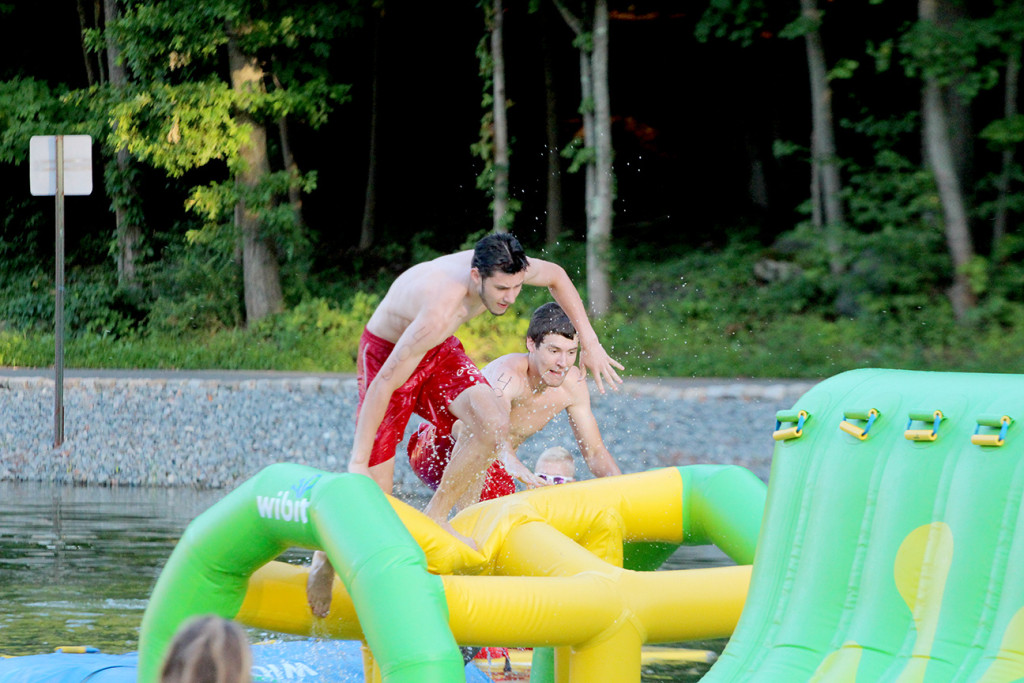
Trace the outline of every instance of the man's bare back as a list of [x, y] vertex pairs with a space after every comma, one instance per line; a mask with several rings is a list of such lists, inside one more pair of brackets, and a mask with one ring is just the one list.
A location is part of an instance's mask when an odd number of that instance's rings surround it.
[[446, 255], [412, 266], [396, 278], [366, 325], [367, 330], [379, 337], [395, 343], [422, 312], [429, 309], [448, 312], [442, 319], [447, 332], [440, 336], [452, 335], [461, 324], [484, 312], [486, 306], [478, 300], [471, 303], [471, 285], [470, 274], [473, 251], [464, 251]]

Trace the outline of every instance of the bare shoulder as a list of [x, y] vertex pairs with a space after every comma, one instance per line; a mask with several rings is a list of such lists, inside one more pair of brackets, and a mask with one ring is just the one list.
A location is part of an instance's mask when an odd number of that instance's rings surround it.
[[402, 273], [392, 284], [368, 323], [367, 328], [375, 334], [395, 342], [416, 319], [419, 323], [418, 328], [428, 319], [446, 330], [437, 334], [451, 334], [467, 317], [463, 309], [468, 291], [468, 282], [471, 253], [461, 253], [448, 255], [414, 265]]
[[465, 296], [466, 284], [472, 261], [472, 252], [459, 252], [452, 254], [444, 255], [431, 260], [419, 263], [404, 271], [393, 283], [389, 289], [389, 296], [396, 291], [410, 295], [420, 295], [425, 301], [441, 294], [453, 298]]
[[462, 270], [468, 271], [472, 266], [473, 250], [465, 250], [439, 256], [429, 261], [423, 262], [423, 264], [432, 264], [438, 267], [453, 267]]
[[550, 286], [559, 278], [565, 276], [565, 270], [560, 266], [552, 262], [537, 258], [530, 257], [529, 262], [524, 281], [532, 285], [539, 286]]
[[527, 353], [512, 353], [500, 357], [487, 364], [482, 370], [489, 383], [496, 392], [510, 400], [520, 397], [524, 392], [526, 385]]

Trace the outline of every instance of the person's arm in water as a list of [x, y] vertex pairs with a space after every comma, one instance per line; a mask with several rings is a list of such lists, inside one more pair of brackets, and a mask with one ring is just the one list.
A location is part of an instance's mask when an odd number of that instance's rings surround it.
[[525, 282], [530, 285], [547, 287], [555, 301], [559, 304], [574, 325], [580, 341], [580, 362], [582, 367], [592, 372], [599, 390], [604, 393], [604, 382], [615, 390], [622, 381], [616, 371], [625, 369], [622, 365], [610, 357], [601, 345], [588, 317], [581, 297], [562, 266], [540, 259], [532, 258], [528, 267]]
[[410, 377], [427, 352], [445, 340], [450, 334], [449, 325], [445, 322], [452, 317], [443, 303], [422, 310], [401, 335], [385, 363], [367, 388], [362, 407], [356, 421], [355, 435], [348, 465], [348, 472], [369, 475], [369, 461], [376, 436], [392, 396]]
[[572, 383], [568, 388], [574, 402], [566, 408], [570, 424], [581, 452], [588, 467], [595, 476], [602, 477], [622, 474], [620, 468], [604, 444], [597, 422], [592, 410], [589, 391], [585, 377], [581, 374], [579, 378], [567, 378], [567, 383]]

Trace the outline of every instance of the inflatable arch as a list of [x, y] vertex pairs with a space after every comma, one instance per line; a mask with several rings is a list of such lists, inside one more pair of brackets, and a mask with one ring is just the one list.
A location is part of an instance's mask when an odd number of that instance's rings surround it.
[[761, 682], [844, 682], [1007, 683], [1024, 678], [1024, 376], [859, 369], [822, 382], [779, 416], [767, 507], [748, 600], [736, 630], [722, 656], [702, 680], [706, 683]]
[[[765, 485], [745, 468], [712, 465], [672, 468], [529, 491], [472, 506], [451, 520], [457, 531], [476, 540], [478, 552], [457, 541], [420, 512], [381, 492], [367, 476], [329, 474], [298, 465], [278, 464], [265, 469], [192, 521], [157, 582], [143, 621], [139, 654], [139, 683], [155, 682], [163, 653], [178, 626], [192, 614], [211, 612], [274, 631], [365, 641], [367, 681], [430, 683], [466, 680], [457, 644], [553, 647], [556, 654], [546, 670], [535, 664], [534, 679], [592, 683], [640, 681], [640, 645], [729, 635], [740, 615], [750, 575], [749, 566], [644, 573], [623, 567], [652, 568], [679, 544], [716, 544], [742, 566], [752, 561], [765, 500]], [[271, 561], [290, 547], [323, 548], [338, 572], [329, 618], [313, 620], [305, 600], [306, 568]]]

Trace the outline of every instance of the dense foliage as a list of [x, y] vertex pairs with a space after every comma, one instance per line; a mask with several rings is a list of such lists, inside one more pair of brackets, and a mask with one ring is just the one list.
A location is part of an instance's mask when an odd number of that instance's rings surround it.
[[[68, 201], [66, 317], [68, 365], [100, 367], [256, 368], [350, 371], [362, 325], [394, 276], [410, 264], [471, 244], [489, 222], [489, 117], [480, 120], [493, 74], [484, 54], [488, 26], [480, 9], [445, 12], [403, 1], [203, 0], [187, 4], [124, 0], [119, 18], [94, 17], [81, 26], [71, 7], [49, 18], [72, 39], [44, 60], [15, 57], [16, 37], [51, 10], [0, 2], [0, 30], [9, 55], [0, 63], [0, 276], [0, 365], [48, 365], [53, 362], [53, 205], [24, 193], [29, 136], [55, 132], [91, 134], [95, 139], [96, 193]], [[630, 375], [821, 376], [866, 365], [1021, 372], [1024, 366], [1010, 351], [1024, 334], [1024, 177], [1019, 158], [1024, 122], [1017, 106], [1024, 10], [1018, 2], [940, 3], [940, 21], [921, 22], [913, 4], [830, 2], [817, 14], [800, 10], [816, 3], [715, 0], [682, 14], [654, 0], [642, 5], [611, 3], [616, 205], [611, 263], [612, 311], [594, 326]], [[564, 264], [582, 291], [587, 281], [580, 176], [571, 173], [590, 150], [581, 149], [576, 43], [565, 26], [538, 23], [538, 3], [506, 3], [513, 229], [532, 253]], [[921, 90], [929, 82], [944, 90], [970, 232], [969, 256], [954, 269], [943, 196], [922, 150]], [[811, 171], [823, 162], [811, 139], [805, 41], [812, 35], [825, 47], [833, 112], [842, 222], [823, 223]], [[566, 222], [560, 244], [545, 244], [542, 106], [540, 35], [551, 41], [551, 75], [557, 83]], [[242, 212], [253, 217], [279, 272], [284, 311], [258, 318], [247, 311]], [[547, 294], [527, 291], [512, 314], [476, 319], [459, 334], [479, 362], [521, 347], [526, 317]], [[372, 248], [360, 250], [360, 223], [366, 224], [368, 182], [377, 193]], [[968, 283], [973, 307], [958, 319], [947, 294], [958, 277]], [[249, 176], [254, 139], [265, 139], [265, 172]], [[370, 110], [378, 128], [374, 178], [368, 178]], [[127, 79], [118, 85], [106, 60], [113, 40]], [[239, 59], [260, 73], [247, 86], [236, 79]], [[124, 224], [138, 228], [137, 241], [127, 244]], [[101, 75], [86, 77], [82, 59]]]
[[[884, 249], [880, 240], [872, 255], [877, 287], [891, 287], [898, 296], [865, 295], [856, 317], [835, 314], [826, 271], [809, 258], [780, 276], [776, 251], [739, 239], [718, 249], [686, 250], [616, 249], [614, 313], [596, 322], [596, 328], [612, 355], [626, 365], [626, 376], [825, 377], [858, 366], [1024, 373], [1018, 342], [1024, 343], [1024, 305], [1003, 299], [988, 317], [968, 326], [953, 323], [948, 302], [927, 278], [917, 280], [898, 264], [900, 257], [911, 258], [914, 252]], [[215, 307], [205, 307], [198, 298], [185, 298], [181, 306], [158, 302], [147, 312], [118, 298], [117, 290], [80, 273], [69, 285], [69, 335], [65, 360], [71, 367], [210, 368], [353, 372], [359, 334], [390, 279], [373, 268], [374, 277], [347, 277], [310, 285], [322, 296], [309, 296], [296, 306], [249, 328], [224, 323]], [[0, 316], [25, 323], [16, 331], [0, 331], [0, 365], [45, 366], [53, 363], [53, 333], [42, 321], [48, 319], [53, 296], [40, 272], [34, 295], [6, 304]], [[523, 338], [531, 309], [546, 300], [547, 292], [528, 287], [512, 311], [501, 317], [483, 316], [463, 327], [459, 334], [473, 358], [482, 363], [504, 353], [524, 350]], [[577, 281], [584, 261], [582, 244], [569, 244], [541, 254], [565, 264]], [[1020, 268], [1012, 278], [1024, 279]]]

